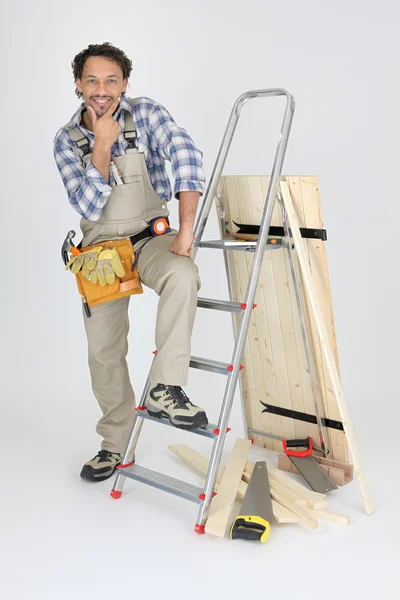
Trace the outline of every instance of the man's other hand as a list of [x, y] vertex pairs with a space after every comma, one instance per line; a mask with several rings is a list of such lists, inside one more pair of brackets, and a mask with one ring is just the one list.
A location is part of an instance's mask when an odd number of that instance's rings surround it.
[[189, 230], [180, 230], [173, 242], [171, 246], [171, 252], [181, 256], [186, 256], [190, 257], [192, 252], [192, 246], [194, 239], [194, 235], [193, 231]]

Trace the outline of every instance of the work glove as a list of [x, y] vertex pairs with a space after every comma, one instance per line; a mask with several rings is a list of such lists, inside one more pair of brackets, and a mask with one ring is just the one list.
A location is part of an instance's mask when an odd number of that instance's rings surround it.
[[102, 246], [99, 246], [83, 252], [76, 256], [73, 256], [66, 266], [65, 268], [66, 270], [70, 269], [72, 273], [77, 274], [81, 269], [83, 277], [88, 278], [91, 271], [95, 268], [98, 258], [99, 254], [102, 250]]
[[118, 253], [115, 248], [108, 249], [102, 250], [98, 256], [97, 262], [95, 267], [90, 274], [90, 281], [93, 283], [97, 283], [102, 287], [108, 284], [114, 283], [115, 279], [115, 275], [122, 277], [126, 274]]

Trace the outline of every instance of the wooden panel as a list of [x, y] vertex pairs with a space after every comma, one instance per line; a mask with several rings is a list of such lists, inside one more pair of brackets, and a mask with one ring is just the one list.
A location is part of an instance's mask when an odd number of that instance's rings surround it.
[[[243, 399], [248, 427], [282, 438], [301, 438], [311, 436], [318, 447], [318, 428], [314, 425], [264, 412], [261, 402], [306, 413], [315, 414], [314, 405], [287, 250], [276, 250], [265, 253], [255, 300], [257, 307], [253, 312], [250, 328], [242, 362], [246, 368], [241, 372], [241, 383]], [[226, 228], [236, 233], [237, 229], [233, 222], [260, 225], [270, 177], [224, 176], [220, 182], [219, 190], [226, 214]], [[334, 324], [324, 241], [306, 240], [307, 254], [311, 272], [317, 291], [335, 358], [338, 363]], [[317, 177], [281, 177], [288, 183], [299, 224], [303, 227], [322, 228]], [[318, 386], [321, 393], [323, 405], [323, 416], [339, 420], [335, 398], [330, 388], [326, 365], [321, 350], [315, 327], [310, 318], [302, 280], [299, 274], [297, 258], [294, 254], [303, 302], [305, 305]], [[234, 300], [243, 302], [251, 269], [254, 254], [231, 251], [228, 255], [232, 278]], [[331, 458], [348, 463], [347, 443], [343, 432], [326, 429]], [[282, 443], [265, 437], [250, 435], [256, 444], [280, 451]], [[282, 225], [281, 210], [276, 202], [271, 223], [275, 225]]]
[[[262, 416], [255, 402], [247, 399], [255, 397], [260, 386], [256, 382], [257, 374], [259, 370], [259, 362], [254, 355], [255, 349], [254, 339], [252, 335], [252, 326], [250, 326], [249, 333], [246, 340], [244, 355], [241, 362], [244, 366], [241, 382], [243, 395], [246, 399], [243, 403], [245, 412], [246, 420], [249, 427], [259, 430], [263, 430], [261, 423], [263, 421]], [[231, 272], [233, 296], [233, 300], [239, 302], [244, 302], [248, 282], [246, 258], [243, 253], [230, 253], [228, 258]], [[226, 182], [229, 189], [229, 195], [232, 201], [225, 207], [226, 217], [230, 229], [233, 221], [240, 221], [240, 216], [238, 204], [236, 197], [235, 187], [230, 180]], [[257, 445], [263, 445], [263, 438], [260, 436], [253, 436], [254, 440]], [[239, 325], [239, 315], [235, 314], [236, 332]], [[224, 182], [221, 182], [221, 191], [223, 191]]]

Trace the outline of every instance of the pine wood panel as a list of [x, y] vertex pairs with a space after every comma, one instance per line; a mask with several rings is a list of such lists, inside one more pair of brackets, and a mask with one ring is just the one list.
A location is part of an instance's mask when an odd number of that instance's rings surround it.
[[[245, 369], [241, 371], [242, 393], [248, 427], [284, 438], [303, 437], [311, 436], [318, 447], [318, 431], [315, 425], [263, 412], [262, 402], [315, 415], [314, 405], [287, 251], [276, 250], [265, 253], [255, 300], [257, 307], [253, 312], [243, 359]], [[226, 228], [235, 233], [237, 229], [233, 222], [259, 225], [270, 178], [251, 176], [222, 176], [219, 187], [220, 197], [225, 209]], [[337, 366], [338, 357], [326, 254], [325, 242], [311, 239], [306, 241], [309, 265]], [[282, 176], [288, 184], [300, 227], [323, 228], [317, 177]], [[297, 272], [299, 276], [301, 294], [306, 308], [307, 325], [309, 329], [318, 388], [321, 394], [323, 416], [340, 420], [335, 398], [330, 387], [328, 374], [314, 324], [310, 324], [308, 305], [303, 292], [303, 286], [294, 252]], [[232, 277], [233, 300], [238, 301], [244, 300], [254, 254], [231, 251], [228, 256]], [[332, 459], [348, 463], [348, 450], [344, 432], [326, 429]], [[281, 442], [260, 436], [252, 436], [255, 444], [281, 451]], [[281, 211], [277, 202], [271, 220], [272, 225], [282, 225]]]

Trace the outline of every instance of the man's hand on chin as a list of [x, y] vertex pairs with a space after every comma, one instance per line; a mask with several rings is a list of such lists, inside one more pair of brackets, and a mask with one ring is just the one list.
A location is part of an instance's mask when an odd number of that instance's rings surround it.
[[190, 257], [192, 250], [192, 246], [194, 239], [194, 234], [192, 230], [183, 230], [181, 229], [175, 238], [171, 246], [171, 252], [181, 256], [186, 256]]

